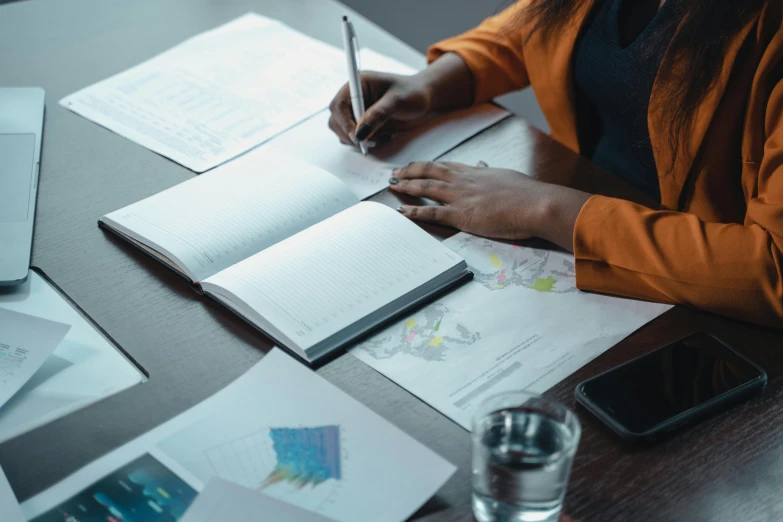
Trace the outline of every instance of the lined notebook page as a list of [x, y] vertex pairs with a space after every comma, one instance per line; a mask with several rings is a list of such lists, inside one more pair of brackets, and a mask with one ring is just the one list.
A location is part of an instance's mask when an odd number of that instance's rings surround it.
[[105, 216], [103, 221], [136, 239], [151, 246], [179, 263], [194, 281], [200, 281], [356, 203], [357, 199], [343, 183], [330, 174], [308, 163], [260, 150], [250, 153], [197, 178], [192, 179], [158, 194]]
[[213, 285], [224, 289], [257, 313], [303, 350], [354, 323], [363, 317], [418, 287], [460, 263], [462, 259], [416, 225], [386, 206], [364, 201], [310, 228], [207, 279], [204, 286], [206, 292]]

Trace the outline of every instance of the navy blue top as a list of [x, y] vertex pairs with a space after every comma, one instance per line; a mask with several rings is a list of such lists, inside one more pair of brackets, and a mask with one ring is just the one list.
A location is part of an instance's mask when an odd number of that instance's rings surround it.
[[649, 102], [654, 80], [667, 46], [661, 44], [670, 40], [674, 27], [666, 18], [673, 16], [672, 5], [676, 0], [668, 0], [658, 10], [659, 0], [598, 0], [577, 43], [573, 62], [577, 125], [581, 153], [654, 199], [660, 201], [658, 177], [651, 146], [647, 120]]

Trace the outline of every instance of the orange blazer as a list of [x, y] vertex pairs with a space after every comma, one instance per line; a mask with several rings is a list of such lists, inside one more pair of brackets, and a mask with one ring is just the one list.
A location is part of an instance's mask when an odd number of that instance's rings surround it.
[[[577, 285], [581, 289], [661, 302], [681, 304], [777, 328], [783, 327], [783, 81], [783, 0], [770, 0], [760, 14], [743, 28], [728, 49], [720, 78], [698, 109], [690, 132], [691, 142], [683, 146], [672, 169], [672, 152], [667, 139], [669, 124], [660, 114], [660, 98], [670, 87], [660, 77], [656, 78], [649, 105], [648, 126], [659, 177], [661, 208], [652, 209], [623, 200], [596, 195], [589, 199], [579, 214], [574, 234]], [[462, 56], [474, 75], [474, 103], [482, 103], [504, 93], [531, 85], [549, 124], [552, 136], [578, 153], [572, 70], [572, 60], [576, 39], [594, 0], [584, 0], [565, 28], [548, 38], [538, 32], [522, 47], [523, 29], [509, 31], [510, 22], [523, 7], [521, 1], [460, 36], [445, 40], [428, 49], [430, 62], [448, 51]], [[682, 64], [683, 70], [699, 64]]]

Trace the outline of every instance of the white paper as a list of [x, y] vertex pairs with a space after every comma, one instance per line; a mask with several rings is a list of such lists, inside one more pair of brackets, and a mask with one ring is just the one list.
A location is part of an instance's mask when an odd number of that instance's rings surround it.
[[573, 254], [518, 246], [459, 233], [443, 243], [463, 257], [475, 274], [474, 281], [422, 309], [350, 350], [352, 354], [468, 429], [473, 412], [484, 397], [500, 392], [526, 389], [540, 393], [553, 386], [645, 324], [668, 310], [671, 306], [586, 293], [577, 290]]
[[0, 288], [0, 310], [9, 310], [37, 316], [48, 320], [71, 325], [70, 329], [54, 351], [30, 379], [0, 410], [0, 442], [4, 441], [54, 420], [143, 381], [145, 377], [40, 275], [31, 269], [27, 283], [14, 287]]
[[10, 485], [1, 467], [0, 469], [0, 521], [5, 522], [28, 522], [24, 516]]
[[180, 522], [334, 522], [334, 520], [300, 508], [273, 498], [253, 490], [239, 486], [219, 478], [212, 478], [190, 507]]
[[[275, 349], [244, 375], [199, 405], [85, 467], [22, 505], [24, 513], [30, 519], [61, 506], [78, 506], [82, 499], [96, 510], [93, 494], [105, 490], [106, 481], [115, 483], [128, 477], [158, 477], [157, 482], [140, 481], [154, 493], [156, 487], [162, 487], [167, 494], [166, 506], [187, 507], [199, 489], [216, 476], [305, 509], [342, 522], [399, 522], [412, 514], [454, 473], [455, 467], [281, 351]], [[143, 473], [143, 469], [153, 469], [155, 473]], [[299, 474], [287, 472], [298, 468]], [[121, 513], [125, 506], [115, 506]]]
[[4, 309], [0, 309], [0, 407], [6, 403], [39, 369], [61, 341], [71, 326], [25, 314]]
[[365, 199], [386, 188], [392, 169], [406, 165], [412, 161], [432, 161], [483, 130], [508, 117], [510, 113], [494, 105], [486, 104], [451, 112], [436, 116], [418, 128], [395, 135], [391, 142], [372, 148], [367, 156], [363, 156], [357, 147], [343, 145], [328, 126], [330, 111], [325, 110], [273, 139], [265, 146], [305, 160], [330, 172], [347, 184], [359, 199]]
[[[346, 60], [342, 50], [306, 36], [272, 19], [249, 13], [225, 25], [198, 35], [141, 64], [79, 91], [61, 100], [61, 105], [143, 146], [198, 172], [203, 172], [240, 154], [326, 107], [338, 90], [347, 80]], [[369, 62], [383, 65], [389, 61]]]

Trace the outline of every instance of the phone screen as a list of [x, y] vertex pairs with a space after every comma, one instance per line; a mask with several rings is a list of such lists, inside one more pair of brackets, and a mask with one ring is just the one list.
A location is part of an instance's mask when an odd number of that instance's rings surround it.
[[587, 382], [580, 388], [583, 394], [632, 432], [643, 433], [673, 417], [761, 377], [762, 373], [752, 364], [711, 336], [699, 333], [663, 347]]

